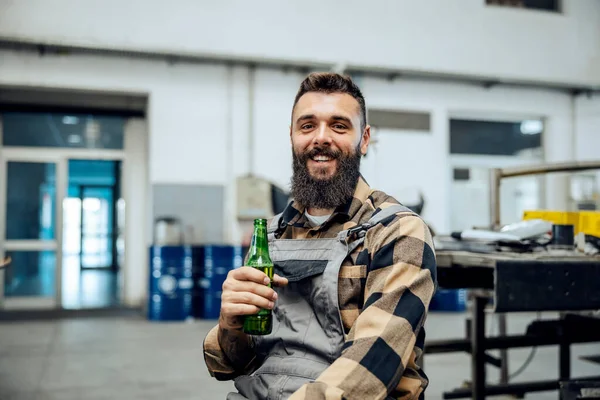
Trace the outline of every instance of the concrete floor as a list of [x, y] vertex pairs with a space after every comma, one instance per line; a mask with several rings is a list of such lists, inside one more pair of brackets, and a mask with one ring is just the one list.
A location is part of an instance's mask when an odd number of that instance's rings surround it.
[[66, 309], [79, 309], [92, 308], [111, 307], [119, 305], [119, 285], [120, 273], [114, 272], [109, 268], [93, 269], [81, 269], [79, 255], [70, 255], [63, 258], [62, 283], [62, 306]]
[[[144, 399], [148, 400], [223, 399], [232, 387], [231, 383], [219, 382], [210, 378], [204, 365], [202, 350], [203, 338], [214, 322], [206, 321], [187, 323], [150, 323], [141, 318], [100, 318], [53, 321], [0, 323], [0, 400]], [[432, 382], [427, 391], [427, 399], [442, 399], [441, 393], [458, 386], [469, 377], [470, 366], [468, 357], [463, 354], [426, 355], [425, 368]], [[427, 326], [428, 339], [455, 338], [463, 335], [465, 314], [430, 314]], [[555, 348], [540, 348], [528, 369], [514, 380], [547, 379], [557, 376], [557, 352]], [[577, 375], [600, 375], [600, 366], [578, 360], [580, 354], [600, 353], [600, 344], [573, 346], [573, 373]], [[536, 318], [535, 314], [510, 315], [509, 328], [511, 332], [521, 332], [529, 321]], [[528, 356], [529, 349], [510, 351], [511, 372], [516, 370]], [[528, 395], [526, 399], [558, 399], [556, 391]], [[497, 381], [499, 375], [491, 366], [488, 370], [489, 381]], [[489, 324], [489, 332], [493, 332], [493, 324]], [[544, 318], [553, 316], [545, 313]]]

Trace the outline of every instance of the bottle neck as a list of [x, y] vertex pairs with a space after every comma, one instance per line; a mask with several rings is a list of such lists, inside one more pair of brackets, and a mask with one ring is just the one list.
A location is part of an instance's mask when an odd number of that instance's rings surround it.
[[266, 226], [262, 225], [258, 225], [254, 227], [254, 232], [249, 252], [251, 256], [268, 256], [268, 243], [267, 230]]

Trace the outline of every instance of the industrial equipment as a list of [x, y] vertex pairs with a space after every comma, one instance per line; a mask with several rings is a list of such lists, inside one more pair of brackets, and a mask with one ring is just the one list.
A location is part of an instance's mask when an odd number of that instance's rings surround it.
[[[534, 210], [526, 217], [552, 222], [549, 239], [535, 238], [513, 242], [495, 239], [479, 241], [464, 241], [460, 238], [436, 237], [439, 288], [448, 289], [469, 289], [473, 301], [466, 339], [426, 342], [425, 353], [436, 353], [462, 351], [470, 353], [472, 364], [470, 387], [457, 389], [444, 393], [445, 399], [462, 398], [483, 399], [488, 395], [509, 394], [523, 396], [529, 392], [556, 390], [567, 387], [573, 382], [571, 375], [570, 344], [600, 341], [600, 318], [588, 311], [600, 310], [600, 256], [587, 253], [570, 241], [567, 236], [581, 234], [591, 243], [599, 232], [597, 214], [549, 212], [543, 215]], [[559, 375], [556, 379], [514, 383], [509, 382], [506, 350], [510, 348], [543, 346], [554, 345], [559, 347]], [[491, 211], [492, 231], [500, 231], [500, 181], [504, 178], [544, 173], [579, 171], [600, 168], [600, 161], [552, 164], [492, 170]], [[532, 322], [523, 335], [506, 335], [506, 313], [524, 311], [560, 311], [562, 316], [558, 319]], [[485, 309], [498, 313], [499, 336], [486, 338], [485, 323]], [[487, 362], [501, 369], [500, 384], [487, 384], [485, 369]], [[493, 357], [485, 351], [500, 348], [500, 358]], [[586, 381], [600, 381], [599, 377], [585, 377]]]

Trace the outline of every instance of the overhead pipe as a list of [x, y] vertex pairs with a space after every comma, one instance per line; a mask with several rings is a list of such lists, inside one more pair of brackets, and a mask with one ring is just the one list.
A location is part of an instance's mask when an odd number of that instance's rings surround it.
[[349, 74], [360, 73], [371, 76], [382, 77], [402, 77], [432, 81], [439, 81], [480, 85], [487, 88], [499, 85], [529, 88], [557, 90], [562, 92], [579, 93], [600, 93], [600, 85], [594, 85], [540, 82], [513, 80], [500, 80], [491, 77], [444, 73], [426, 72], [415, 70], [385, 68], [372, 66], [343, 64], [328, 62], [314, 62], [306, 60], [290, 61], [252, 57], [241, 58], [210, 56], [195, 54], [184, 54], [150, 51], [114, 49], [110, 48], [96, 48], [89, 46], [56, 44], [18, 39], [0, 38], [0, 49], [18, 51], [27, 50], [43, 56], [55, 54], [84, 54], [102, 56], [124, 57], [165, 61], [171, 64], [179, 62], [219, 64], [229, 64], [245, 66], [274, 67], [289, 69], [295, 68], [302, 71], [318, 69], [331, 71], [343, 68], [345, 73]]

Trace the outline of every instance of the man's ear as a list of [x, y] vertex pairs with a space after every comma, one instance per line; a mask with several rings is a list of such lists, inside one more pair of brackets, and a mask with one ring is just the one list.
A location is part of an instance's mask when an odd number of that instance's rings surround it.
[[367, 154], [367, 150], [370, 142], [371, 132], [371, 128], [368, 124], [364, 130], [361, 137], [360, 147], [361, 155], [364, 155], [363, 156]]

